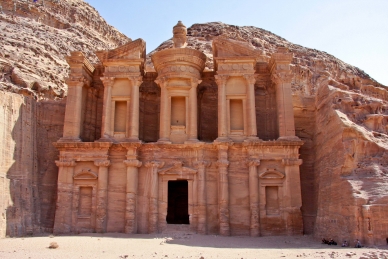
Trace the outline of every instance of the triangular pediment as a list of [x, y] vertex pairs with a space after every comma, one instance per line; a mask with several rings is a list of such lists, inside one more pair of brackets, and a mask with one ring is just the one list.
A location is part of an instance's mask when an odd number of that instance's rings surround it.
[[74, 179], [82, 180], [97, 179], [98, 177], [97, 173], [94, 172], [89, 169], [82, 169], [82, 171], [77, 173], [74, 175]]
[[255, 49], [253, 46], [246, 42], [234, 40], [220, 36], [220, 37], [215, 38], [213, 41], [213, 55], [215, 58], [220, 57], [257, 57], [261, 55], [262, 55], [262, 51]]
[[115, 49], [103, 51], [97, 51], [96, 54], [99, 59], [103, 64], [105, 62], [103, 61], [114, 60], [118, 60], [139, 59], [145, 59], [146, 55], [145, 50], [146, 52], [146, 44], [144, 40], [142, 39], [137, 39], [137, 40], [129, 42]]
[[280, 172], [274, 169], [267, 169], [266, 171], [259, 175], [259, 178], [264, 179], [283, 179], [284, 177], [284, 175]]
[[158, 171], [158, 174], [163, 175], [169, 175], [167, 174], [175, 175], [179, 175], [183, 174], [187, 175], [196, 174], [197, 172], [197, 171], [188, 167], [184, 167], [182, 162], [175, 162], [172, 166], [162, 170]]

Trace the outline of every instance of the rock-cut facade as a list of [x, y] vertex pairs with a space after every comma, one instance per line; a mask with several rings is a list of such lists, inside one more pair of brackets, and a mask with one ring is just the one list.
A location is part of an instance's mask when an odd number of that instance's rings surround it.
[[218, 36], [213, 41], [214, 70], [205, 69], [206, 55], [200, 51], [186, 47], [186, 27], [179, 21], [173, 29], [173, 48], [156, 51], [151, 57], [154, 69], [146, 69], [145, 42], [141, 39], [130, 42], [115, 49], [95, 52], [101, 63], [92, 65], [81, 52], [72, 52], [67, 61], [70, 66], [70, 74], [67, 80], [68, 90], [63, 137], [53, 144], [61, 152], [56, 163], [59, 169], [54, 233], [67, 233], [90, 232], [161, 233], [180, 224], [188, 230], [202, 234], [239, 235], [263, 236], [268, 235], [297, 235], [303, 232], [300, 168], [299, 150], [303, 143], [295, 134], [291, 86], [293, 74], [289, 67], [294, 55], [286, 48], [280, 47], [270, 57], [245, 43]]

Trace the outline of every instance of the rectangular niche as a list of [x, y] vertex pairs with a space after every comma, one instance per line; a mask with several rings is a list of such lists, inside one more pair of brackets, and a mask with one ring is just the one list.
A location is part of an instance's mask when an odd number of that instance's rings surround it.
[[79, 194], [79, 198], [78, 215], [82, 217], [90, 217], [92, 212], [92, 192], [93, 188], [91, 187], [80, 187]]
[[239, 132], [244, 130], [243, 102], [243, 100], [241, 99], [230, 99], [229, 108], [230, 106], [230, 130], [231, 132], [235, 131]]
[[186, 124], [186, 98], [184, 97], [171, 97], [171, 125], [174, 126], [185, 126]]
[[266, 214], [269, 215], [279, 215], [279, 201], [278, 190], [278, 186], [267, 186], [265, 187], [266, 203]]
[[115, 105], [114, 124], [114, 132], [119, 132], [123, 133], [126, 132], [127, 112], [127, 101], [115, 101]]

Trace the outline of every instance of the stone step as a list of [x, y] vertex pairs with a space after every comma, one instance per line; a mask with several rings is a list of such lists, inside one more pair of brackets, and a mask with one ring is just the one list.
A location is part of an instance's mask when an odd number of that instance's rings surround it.
[[189, 228], [192, 227], [188, 224], [167, 224], [167, 225], [166, 229], [161, 233], [166, 234], [194, 234], [196, 233]]

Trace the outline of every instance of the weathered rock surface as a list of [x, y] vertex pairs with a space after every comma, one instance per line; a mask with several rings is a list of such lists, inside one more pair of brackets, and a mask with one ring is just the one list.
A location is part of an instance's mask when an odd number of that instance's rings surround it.
[[53, 1], [40, 1], [36, 2], [17, 0], [18, 1], [4, 0], [1, 4], [3, 13], [0, 12], [0, 66], [0, 89], [32, 96], [38, 99], [52, 99], [66, 96], [67, 87], [64, 80], [70, 70], [64, 58], [72, 51], [83, 51], [91, 61], [98, 61], [93, 51], [104, 49], [112, 49], [131, 40], [106, 23], [94, 8], [81, 0]]
[[[253, 27], [241, 27], [220, 23], [194, 24], [188, 31], [188, 47], [200, 50], [208, 56], [205, 70], [213, 69], [212, 44], [213, 38], [220, 35], [249, 44], [270, 55], [280, 46], [288, 47], [294, 54], [292, 65], [294, 76], [292, 83], [296, 133], [305, 143], [300, 151], [303, 162], [301, 167], [304, 231], [319, 238], [324, 237], [338, 239], [363, 238], [366, 243], [383, 243], [388, 227], [387, 187], [388, 159], [388, 90], [361, 70], [345, 63], [327, 53], [293, 44], [267, 31]], [[97, 49], [110, 49], [127, 42], [128, 38], [106, 24], [94, 9], [82, 1], [45, 1], [45, 7], [22, 1], [4, 0], [2, 4], [3, 12], [0, 16], [0, 87], [8, 91], [33, 96], [37, 99], [49, 99], [62, 98], [67, 94], [64, 79], [69, 71], [64, 57], [74, 50], [84, 51], [92, 61], [96, 62], [93, 51]], [[0, 201], [0, 236], [4, 236], [6, 226], [10, 235], [20, 235], [41, 231], [51, 231], [54, 216], [57, 169], [54, 163], [57, 154], [51, 143], [60, 138], [63, 125], [64, 102], [44, 102], [36, 103], [29, 98], [3, 92], [0, 99], [0, 142], [4, 143], [1, 148]], [[144, 141], [151, 141], [157, 138], [157, 125], [152, 125], [145, 120], [140, 125], [154, 130], [142, 132]], [[158, 95], [153, 93], [144, 97], [158, 106]], [[155, 51], [173, 47], [172, 39], [160, 45]], [[147, 71], [153, 71], [151, 59], [147, 58]], [[209, 96], [209, 105], [215, 104]], [[203, 136], [211, 140], [215, 136]], [[18, 5], [14, 12], [14, 2]]]

